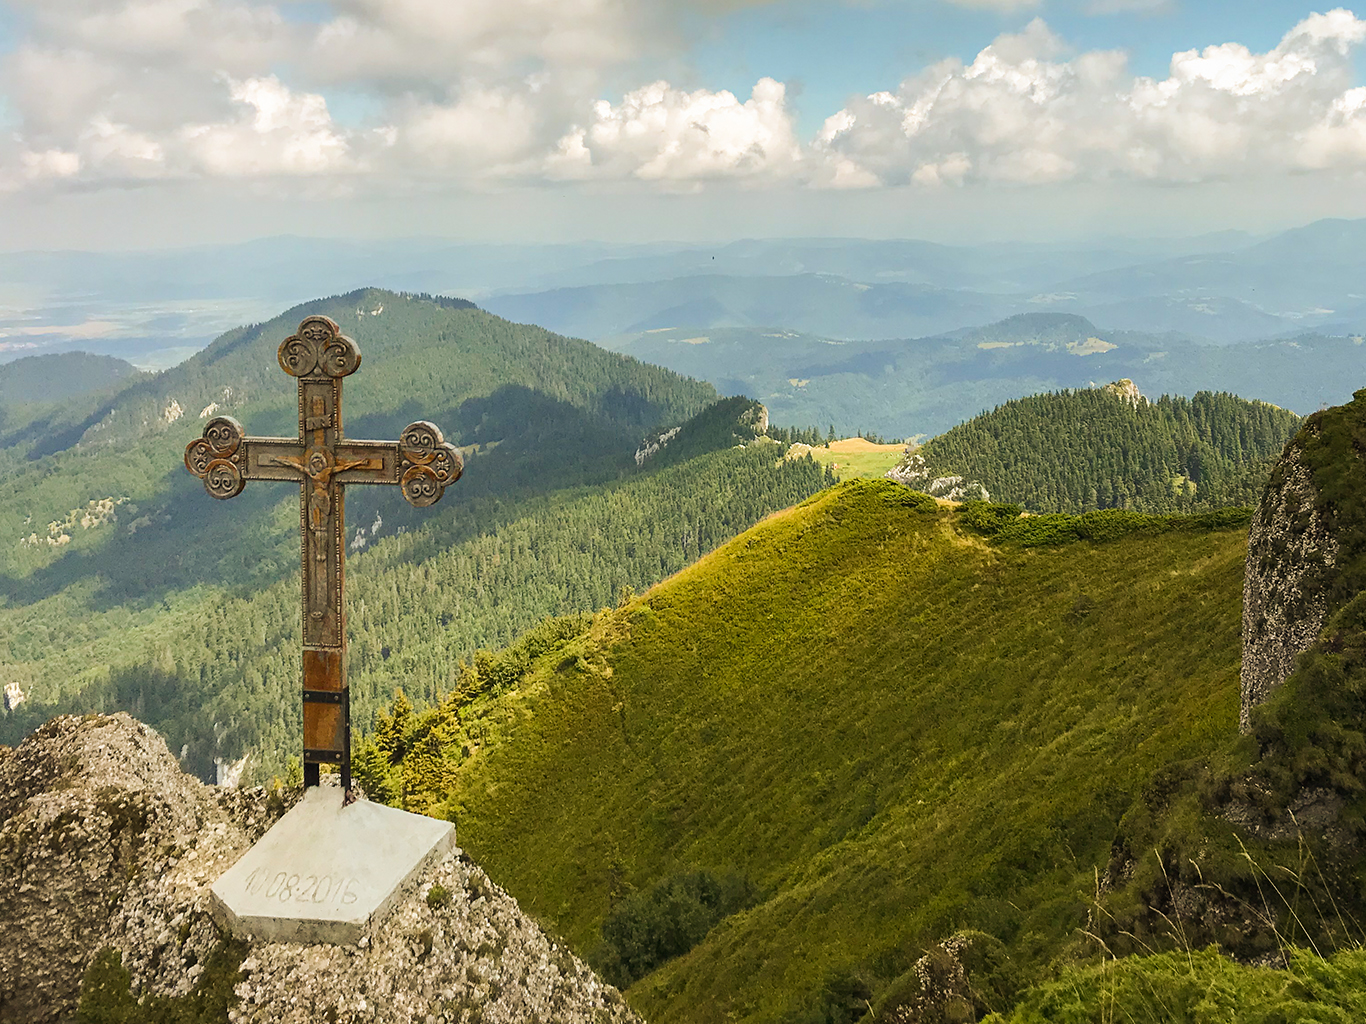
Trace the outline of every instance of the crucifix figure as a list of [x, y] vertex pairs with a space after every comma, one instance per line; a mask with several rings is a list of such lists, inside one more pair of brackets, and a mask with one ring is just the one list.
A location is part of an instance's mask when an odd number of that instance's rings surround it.
[[464, 470], [460, 451], [446, 442], [436, 425], [420, 420], [405, 428], [398, 442], [343, 440], [341, 411], [342, 379], [357, 370], [362, 359], [358, 346], [327, 316], [310, 316], [278, 348], [279, 365], [299, 382], [299, 438], [248, 437], [236, 419], [222, 415], [207, 422], [201, 438], [190, 443], [185, 452], [186, 469], [202, 479], [209, 494], [222, 500], [238, 495], [250, 480], [299, 481], [301, 486], [303, 650], [302, 681], [305, 786], [318, 785], [321, 763], [339, 764], [343, 789], [350, 791], [350, 709], [345, 667], [346, 631], [343, 598], [345, 528], [343, 510], [343, 486], [349, 484], [398, 484], [409, 503], [421, 507], [433, 505]]

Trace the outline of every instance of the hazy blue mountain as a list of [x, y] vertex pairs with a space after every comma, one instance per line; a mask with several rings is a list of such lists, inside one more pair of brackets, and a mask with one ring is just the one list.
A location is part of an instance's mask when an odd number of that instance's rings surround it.
[[[1328, 220], [1259, 240], [1236, 232], [1176, 242], [1110, 243], [1069, 246], [1024, 244], [959, 247], [900, 240], [761, 240], [599, 264], [563, 276], [572, 287], [499, 293], [482, 300], [495, 312], [595, 339], [644, 329], [773, 326], [845, 339], [923, 335], [987, 323], [1010, 314], [1047, 310], [1080, 314], [1108, 328], [1161, 333], [1175, 331], [1199, 340], [1232, 343], [1308, 330], [1359, 333], [1366, 325], [1361, 306], [1366, 300], [1366, 221]], [[792, 290], [777, 282], [793, 277], [803, 285]], [[839, 294], [851, 288], [861, 293], [855, 302]], [[688, 271], [687, 275], [662, 279], [670, 271]]]
[[568, 288], [524, 295], [500, 295], [481, 300], [484, 307], [510, 320], [543, 324], [561, 333], [598, 340], [624, 334], [677, 327], [784, 327], [835, 338], [904, 337], [938, 333], [968, 324], [990, 322], [1013, 310], [1017, 303], [996, 295], [969, 291], [956, 291], [909, 283], [868, 284], [826, 274], [802, 274], [789, 276], [751, 277], [704, 275], [653, 282]]
[[24, 357], [0, 366], [0, 404], [41, 403], [56, 402], [116, 386], [137, 375], [138, 370], [126, 361], [111, 357], [80, 352]]
[[[1125, 267], [1104, 269], [1059, 284], [1057, 290], [1079, 306], [1090, 308], [1094, 319], [1110, 325], [1149, 330], [1171, 328], [1218, 338], [1222, 335], [1265, 336], [1277, 323], [1313, 329], [1333, 323], [1359, 331], [1363, 325], [1362, 308], [1366, 293], [1366, 220], [1332, 219], [1287, 231], [1239, 250], [1193, 254]], [[1221, 322], [1221, 330], [1200, 329], [1201, 320], [1178, 313], [1182, 308], [1203, 316], [1206, 323]], [[1126, 303], [1140, 299], [1163, 300], [1157, 307]]]
[[1267, 401], [1302, 414], [1345, 401], [1366, 382], [1366, 347], [1353, 338], [1306, 334], [1230, 347], [1194, 343], [1178, 335], [1106, 330], [1073, 313], [1020, 314], [989, 325], [916, 340], [872, 342], [840, 341], [798, 332], [756, 328], [640, 332], [610, 343], [621, 351], [712, 383], [723, 393], [748, 395], [765, 402], [776, 422], [834, 428], [843, 434], [865, 429], [889, 436], [933, 435], [1010, 399], [1045, 391], [1087, 387], [1129, 377], [1148, 395], [1192, 395], [1201, 390], [1233, 392], [1246, 398]]
[[595, 340], [625, 331], [665, 327], [777, 327], [839, 338], [914, 337], [989, 323], [1013, 313], [1054, 310], [1080, 314], [1107, 328], [1182, 333], [1223, 343], [1302, 332], [1359, 333], [1365, 327], [1362, 255], [1366, 221], [1322, 221], [1263, 239], [1234, 231], [1181, 239], [1104, 239], [1076, 242], [955, 245], [903, 239], [750, 239], [714, 244], [667, 242], [632, 244], [589, 242], [556, 245], [466, 244], [428, 237], [376, 240], [273, 237], [237, 244], [142, 252], [0, 252], [0, 363], [24, 354], [77, 350], [117, 356], [147, 370], [173, 366], [235, 324], [269, 319], [281, 306], [367, 286], [470, 298], [497, 312]]
[[1285, 332], [1288, 326], [1300, 324], [1298, 320], [1269, 314], [1247, 301], [1210, 294], [1188, 296], [1172, 295], [1133, 298], [1081, 308], [1087, 318], [1115, 329], [1159, 333], [1173, 332], [1195, 338], [1224, 343], [1233, 343], [1272, 336]]

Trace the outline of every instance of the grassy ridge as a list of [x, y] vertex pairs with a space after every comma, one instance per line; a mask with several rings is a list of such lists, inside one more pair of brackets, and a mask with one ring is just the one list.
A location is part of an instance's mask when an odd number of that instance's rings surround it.
[[857, 974], [875, 993], [906, 972], [929, 944], [955, 928], [976, 927], [1003, 940], [1020, 963], [1036, 962], [1082, 925], [1121, 816], [1161, 764], [1210, 752], [1235, 731], [1244, 530], [1185, 531], [1041, 548], [991, 545], [957, 525], [957, 516], [893, 484], [855, 480], [775, 516], [615, 613], [598, 617], [589, 633], [541, 660], [517, 688], [462, 708], [462, 729], [443, 749], [453, 771], [447, 812], [458, 821], [462, 844], [532, 912], [585, 951], [615, 898], [696, 868], [744, 874], [759, 888], [760, 903], [720, 924], [701, 945], [642, 979], [627, 994], [651, 1021], [801, 1020], [839, 978]]
[[1285, 969], [1240, 966], [1212, 949], [1119, 959], [1067, 970], [1061, 978], [1036, 988], [1008, 1018], [989, 1017], [987, 1024], [1106, 1024], [1113, 1021], [1159, 1024], [1278, 1024], [1291, 1021], [1321, 1024], [1349, 1024], [1366, 1016], [1366, 952], [1358, 947], [1325, 959], [1303, 949], [1291, 952]]

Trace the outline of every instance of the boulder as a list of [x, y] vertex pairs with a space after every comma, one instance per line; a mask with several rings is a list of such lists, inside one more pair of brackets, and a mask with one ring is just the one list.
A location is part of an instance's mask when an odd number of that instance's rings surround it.
[[218, 984], [227, 1020], [273, 1022], [527, 1021], [635, 1022], [637, 1018], [614, 989], [543, 931], [457, 847], [426, 866], [401, 893], [392, 911], [351, 945], [254, 942], [224, 934], [211, 915], [210, 886], [300, 798], [300, 790], [232, 789], [207, 786], [182, 772], [159, 735], [125, 714], [57, 717], [12, 750], [0, 754], [0, 1021], [53, 1022], [72, 1019], [87, 971], [99, 972], [103, 992], [126, 984], [128, 1000], [192, 998], [215, 1006], [206, 986]]

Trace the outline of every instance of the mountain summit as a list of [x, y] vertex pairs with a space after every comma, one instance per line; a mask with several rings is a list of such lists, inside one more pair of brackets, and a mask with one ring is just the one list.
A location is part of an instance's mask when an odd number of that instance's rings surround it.
[[81, 1020], [225, 1020], [274, 1022], [460, 1020], [463, 1010], [490, 1024], [538, 1019], [590, 1024], [633, 1024], [638, 1020], [614, 989], [600, 982], [584, 964], [547, 935], [458, 848], [428, 869], [380, 925], [372, 925], [357, 946], [248, 943], [219, 931], [209, 914], [209, 887], [298, 797], [298, 791], [217, 789], [182, 773], [159, 735], [126, 715], [55, 718], [12, 752], [0, 747], [0, 915], [7, 939], [0, 947], [0, 1017], [40, 1024], [68, 1020], [79, 1007]]

